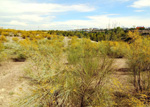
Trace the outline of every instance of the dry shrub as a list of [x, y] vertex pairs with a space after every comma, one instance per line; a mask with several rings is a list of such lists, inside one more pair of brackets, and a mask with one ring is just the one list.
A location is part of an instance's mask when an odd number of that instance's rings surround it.
[[101, 51], [101, 53], [103, 53], [111, 57], [115, 58], [119, 58], [126, 57], [126, 54], [130, 48], [129, 44], [121, 41], [102, 41], [98, 43], [99, 45], [99, 47]]
[[17, 37], [13, 37], [12, 40], [16, 42], [20, 41], [19, 40], [19, 38]]
[[[25, 106], [41, 106], [45, 107], [68, 106], [75, 107], [94, 106], [112, 106], [113, 102], [109, 93], [109, 88], [105, 85], [107, 82], [107, 77], [112, 71], [112, 61], [105, 56], [101, 54], [97, 54], [98, 51], [97, 48], [91, 50], [92, 47], [95, 47], [95, 44], [88, 42], [90, 41], [85, 39], [81, 40], [73, 39], [69, 45], [67, 51], [63, 51], [64, 46], [63, 39], [58, 37], [51, 40], [46, 40], [48, 39], [38, 41], [36, 45], [38, 46], [36, 50], [30, 50], [30, 54], [32, 54], [31, 61], [33, 61], [33, 66], [27, 70], [27, 74], [30, 79], [32, 85], [29, 92], [25, 92], [25, 97], [18, 100], [20, 105]], [[68, 57], [68, 64], [64, 63], [65, 57]], [[78, 57], [78, 61], [74, 60]], [[32, 46], [34, 45], [29, 45]]]
[[128, 64], [130, 68], [130, 69], [133, 73], [133, 78], [134, 76], [133, 83], [136, 91], [140, 91], [147, 90], [150, 88], [150, 39], [148, 38], [141, 37], [141, 36], [137, 34], [139, 33], [133, 33], [129, 32], [130, 36], [132, 33], [132, 43], [130, 45], [131, 49], [128, 52], [128, 57], [129, 61]]

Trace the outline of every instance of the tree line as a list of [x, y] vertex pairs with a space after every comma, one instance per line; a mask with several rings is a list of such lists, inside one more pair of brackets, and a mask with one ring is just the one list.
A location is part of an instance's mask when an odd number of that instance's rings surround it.
[[109, 29], [111, 30], [106, 29], [102, 32], [97, 32], [91, 31], [93, 32], [81, 31], [65, 31], [53, 30], [49, 30], [48, 33], [51, 34], [66, 36], [67, 37], [76, 36], [80, 38], [89, 38], [94, 41], [98, 41], [96, 42], [104, 40], [105, 41], [121, 41], [119, 40], [123, 41], [127, 41], [131, 39], [128, 37], [128, 33], [129, 29], [125, 30], [119, 27], [116, 28], [112, 29]]

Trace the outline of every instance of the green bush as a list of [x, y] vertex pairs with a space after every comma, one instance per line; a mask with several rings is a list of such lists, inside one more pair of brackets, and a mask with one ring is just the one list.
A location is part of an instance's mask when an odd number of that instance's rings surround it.
[[98, 42], [98, 43], [101, 53], [108, 55], [109, 57], [118, 58], [126, 57], [126, 52], [127, 54], [128, 50], [130, 50], [130, 47], [128, 43], [123, 42], [119, 41], [121, 42], [117, 41], [118, 42], [110, 41], [100, 41], [102, 42]]
[[[29, 91], [25, 92], [25, 97], [19, 98], [17, 105], [18, 104], [22, 106], [41, 106], [45, 107], [50, 106], [50, 107], [63, 106], [69, 106], [73, 107], [74, 106], [78, 107], [91, 106], [112, 106], [111, 96], [108, 91], [106, 87], [107, 76], [112, 72], [112, 60], [109, 59], [100, 54], [95, 54], [98, 52], [97, 48], [92, 50], [88, 49], [93, 47], [89, 46], [89, 40], [81, 40], [73, 39], [70, 44], [65, 54], [63, 50], [63, 41], [58, 38], [57, 39], [40, 41], [37, 43], [39, 49], [32, 51], [32, 55], [31, 59], [33, 62], [33, 64], [26, 72], [32, 84]], [[77, 55], [73, 53], [77, 52]], [[74, 59], [78, 58], [78, 61]], [[66, 63], [68, 58], [68, 64]], [[96, 44], [92, 45], [93, 46]]]
[[134, 34], [132, 38], [133, 38], [133, 42], [130, 45], [131, 49], [132, 50], [128, 51], [128, 57], [129, 61], [128, 64], [130, 68], [130, 69], [133, 73], [133, 84], [135, 88], [136, 92], [137, 91], [149, 90], [150, 86], [150, 39], [148, 38], [143, 38], [136, 34]]

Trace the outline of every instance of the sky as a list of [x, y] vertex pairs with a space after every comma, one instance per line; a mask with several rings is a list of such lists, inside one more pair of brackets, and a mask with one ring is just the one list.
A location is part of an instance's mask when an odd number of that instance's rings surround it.
[[125, 27], [132, 27], [141, 26], [150, 27], [150, 0], [0, 0], [0, 27], [13, 29], [28, 30], [67, 30], [85, 28], [104, 28]]

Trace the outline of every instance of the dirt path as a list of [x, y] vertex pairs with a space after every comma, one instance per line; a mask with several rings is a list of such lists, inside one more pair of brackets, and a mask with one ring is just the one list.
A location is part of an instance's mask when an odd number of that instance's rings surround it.
[[114, 63], [116, 70], [111, 76], [112, 79], [116, 78], [114, 79], [119, 82], [121, 85], [122, 90], [127, 91], [125, 92], [132, 93], [134, 91], [134, 87], [132, 83], [132, 72], [130, 72], [130, 70], [127, 64], [127, 59], [121, 59], [123, 58], [119, 59], [115, 59], [114, 62]]
[[17, 88], [19, 88], [24, 82], [21, 78], [22, 75], [23, 77], [23, 73], [26, 62], [14, 62], [11, 61], [9, 62], [2, 63], [1, 67], [0, 65], [0, 107], [10, 107], [10, 103], [11, 101], [14, 97], [16, 92], [18, 91]]

